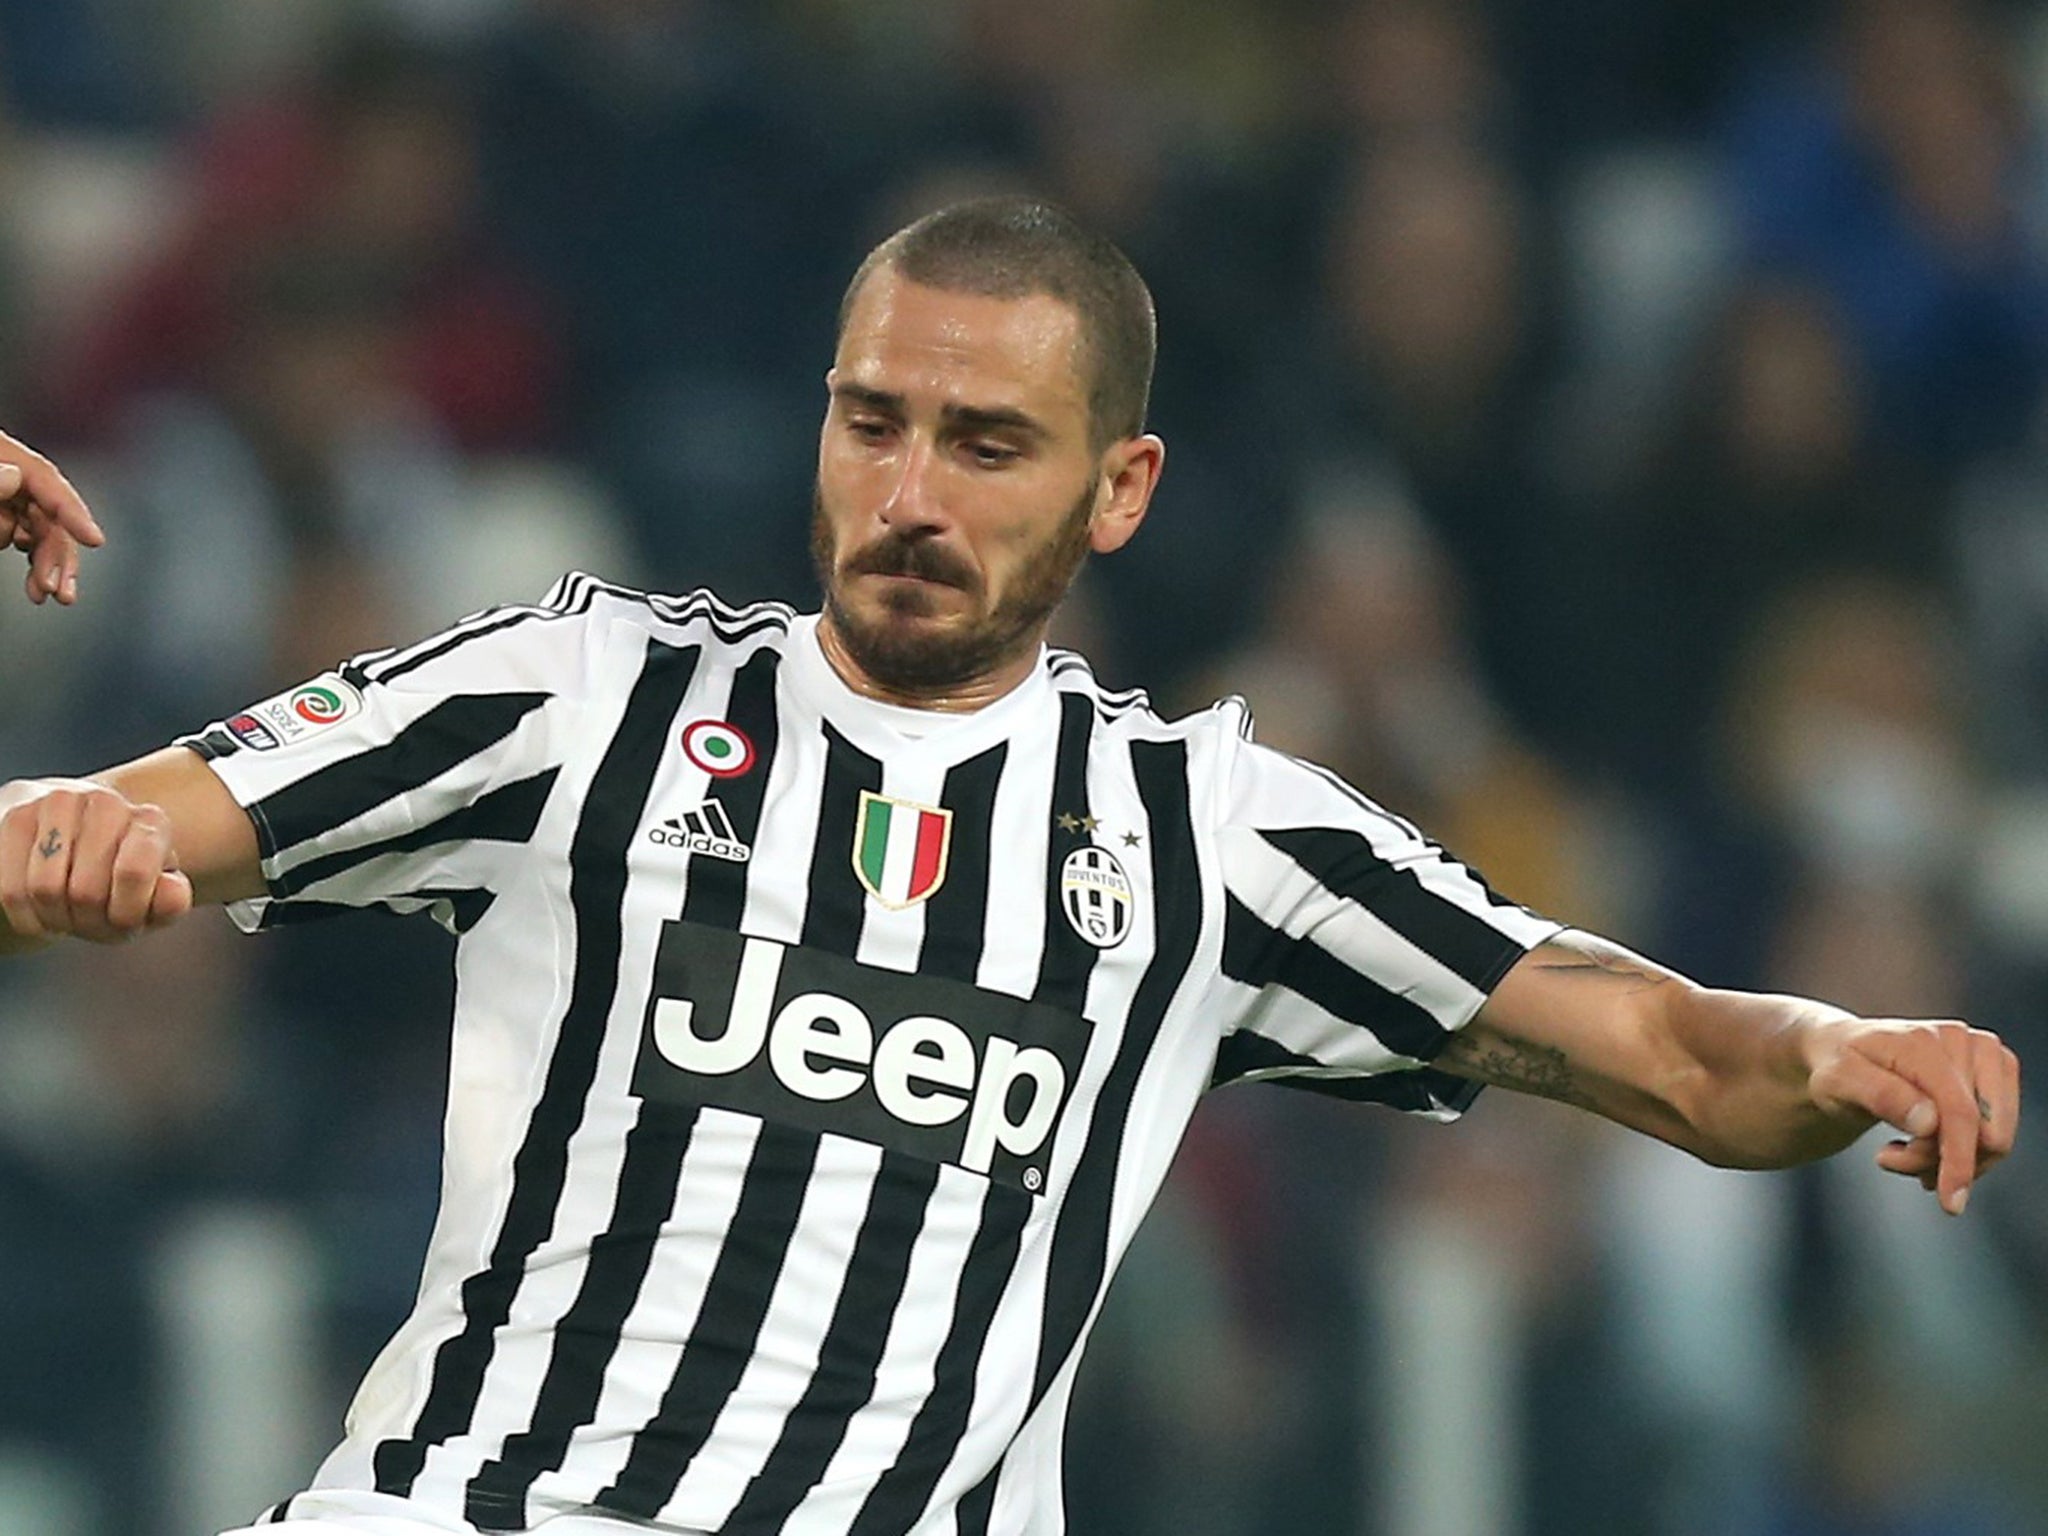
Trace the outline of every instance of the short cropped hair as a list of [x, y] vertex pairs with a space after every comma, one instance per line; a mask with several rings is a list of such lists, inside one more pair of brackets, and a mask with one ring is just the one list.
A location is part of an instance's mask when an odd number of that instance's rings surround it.
[[839, 328], [842, 335], [856, 297], [871, 274], [886, 266], [912, 282], [945, 291], [1008, 299], [1044, 293], [1074, 308], [1087, 357], [1076, 362], [1087, 369], [1090, 430], [1097, 447], [1143, 432], [1156, 352], [1156, 319], [1151, 293], [1133, 265], [1111, 241], [1091, 231], [1058, 206], [1019, 195], [965, 201], [928, 214], [890, 236], [864, 258], [840, 305]]

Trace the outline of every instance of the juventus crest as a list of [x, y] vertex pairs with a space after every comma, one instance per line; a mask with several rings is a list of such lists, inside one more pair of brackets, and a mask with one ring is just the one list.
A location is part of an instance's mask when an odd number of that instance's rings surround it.
[[1100, 949], [1112, 948], [1121, 943], [1130, 930], [1134, 909], [1132, 884], [1119, 862], [1109, 851], [1092, 845], [1075, 849], [1065, 857], [1060, 876], [1061, 906], [1071, 926], [1081, 938]]

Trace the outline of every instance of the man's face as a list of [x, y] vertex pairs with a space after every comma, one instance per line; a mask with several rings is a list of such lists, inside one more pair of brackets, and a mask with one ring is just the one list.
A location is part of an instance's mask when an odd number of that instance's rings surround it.
[[821, 438], [812, 545], [831, 630], [862, 674], [889, 692], [912, 697], [940, 694], [987, 677], [1030, 654], [1088, 550], [1122, 543], [1097, 534], [1097, 515], [1114, 497], [1104, 483], [1106, 457], [1091, 445], [1077, 315], [1049, 294], [1004, 299], [925, 288], [884, 267], [869, 276], [851, 306], [828, 382], [831, 396]]

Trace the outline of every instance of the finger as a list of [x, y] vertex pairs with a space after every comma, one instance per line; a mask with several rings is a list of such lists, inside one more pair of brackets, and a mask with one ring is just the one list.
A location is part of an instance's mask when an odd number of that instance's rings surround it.
[[63, 591], [66, 573], [76, 568], [78, 545], [72, 535], [60, 526], [50, 524], [45, 526], [30, 560], [46, 595], [58, 597], [61, 602], [66, 600]]
[[1916, 1138], [1933, 1134], [1939, 1121], [1936, 1107], [1927, 1094], [1914, 1083], [1870, 1057], [1853, 1050], [1845, 1052], [1814, 1078], [1814, 1093], [1823, 1108], [1856, 1110]]
[[2013, 1141], [2016, 1145], [2018, 1127], [2020, 1120], [2023, 1089], [2023, 1076], [2017, 1051], [2005, 1046], [2002, 1058], [2008, 1093], [2012, 1109], [2011, 1133]]
[[47, 540], [52, 526], [31, 506], [22, 509], [17, 516], [13, 544], [27, 555], [28, 563], [24, 589], [32, 603], [39, 605], [47, 600], [52, 591]]
[[1933, 1105], [1937, 1124], [1931, 1128], [1923, 1123], [1905, 1127], [1915, 1136], [1931, 1132], [1938, 1137], [1940, 1150], [1937, 1190], [1942, 1207], [1952, 1215], [1962, 1215], [1976, 1171], [1979, 1118], [1976, 1097], [1966, 1076], [1965, 1028], [1959, 1025], [1929, 1024], [1876, 1036], [1864, 1047], [1876, 1063], [1913, 1083]]
[[132, 934], [148, 924], [159, 879], [176, 866], [171, 856], [168, 821], [160, 810], [152, 806], [137, 807], [111, 862], [106, 920], [109, 928], [122, 935]]
[[27, 878], [35, 844], [38, 822], [38, 808], [31, 804], [18, 806], [0, 818], [0, 912], [4, 912], [7, 925], [23, 937], [43, 937], [47, 932], [38, 919], [27, 889]]
[[2018, 1057], [1995, 1036], [1986, 1031], [1972, 1030], [1969, 1035], [1971, 1078], [1978, 1099], [1980, 1118], [1980, 1173], [2009, 1153], [2015, 1143], [2019, 1110]]
[[1930, 1067], [1937, 1080], [1925, 1084], [1935, 1098], [1941, 1117], [1939, 1132], [1941, 1151], [1938, 1192], [1943, 1208], [1953, 1215], [1961, 1215], [1978, 1171], [1980, 1135], [1984, 1123], [1979, 1098], [1973, 1086], [1968, 1030], [1958, 1026], [1938, 1029], [1937, 1039], [1942, 1048], [1942, 1064]]
[[70, 540], [60, 577], [60, 584], [56, 593], [60, 602], [68, 606], [76, 603], [78, 594], [78, 575], [81, 559], [81, 548], [75, 537]]
[[181, 872], [171, 870], [159, 875], [153, 892], [145, 925], [154, 930], [176, 921], [189, 913], [194, 903], [194, 893], [189, 878]]
[[1935, 1137], [1891, 1140], [1879, 1150], [1876, 1159], [1879, 1166], [1890, 1172], [1913, 1177], [1932, 1176], [1939, 1168], [1939, 1143]]
[[1951, 1215], [1961, 1214], [1976, 1167], [1978, 1115], [1974, 1097], [1941, 1038], [1948, 1026], [1924, 1025], [1866, 1037], [1835, 1061], [1815, 1089], [1827, 1098], [1861, 1109], [1915, 1137], [1937, 1136], [1941, 1147], [1938, 1187], [1942, 1205]]
[[39, 922], [48, 933], [67, 934], [74, 931], [68, 900], [69, 879], [79, 813], [78, 798], [74, 793], [60, 791], [44, 795], [36, 803], [39, 812], [35, 843], [28, 856], [27, 892]]
[[72, 851], [66, 897], [76, 936], [103, 943], [123, 936], [107, 921], [115, 860], [132, 820], [132, 808], [121, 797], [105, 792], [80, 795], [76, 839]]
[[105, 535], [81, 496], [52, 461], [7, 434], [0, 433], [0, 461], [15, 468], [20, 476], [18, 489], [24, 491], [67, 533], [88, 546], [97, 547], [105, 542]]

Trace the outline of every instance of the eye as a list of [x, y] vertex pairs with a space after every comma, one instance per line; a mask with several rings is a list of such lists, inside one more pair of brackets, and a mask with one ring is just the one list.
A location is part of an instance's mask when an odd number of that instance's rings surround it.
[[985, 441], [973, 441], [966, 444], [967, 451], [977, 464], [986, 468], [997, 468], [1006, 466], [1022, 456], [1018, 450], [1003, 444]]
[[861, 442], [869, 444], [880, 444], [889, 437], [891, 429], [890, 424], [880, 419], [854, 417], [847, 420], [847, 430]]

